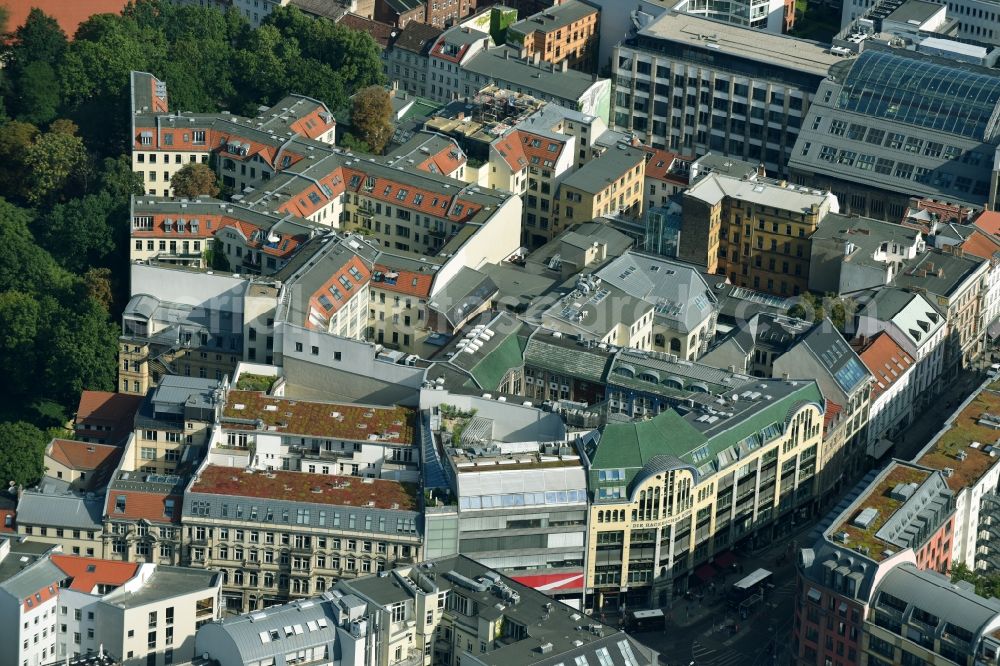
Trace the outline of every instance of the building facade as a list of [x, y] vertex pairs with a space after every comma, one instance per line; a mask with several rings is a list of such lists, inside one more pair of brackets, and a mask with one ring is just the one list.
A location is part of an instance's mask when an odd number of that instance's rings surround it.
[[664, 607], [672, 596], [686, 591], [688, 578], [696, 566], [742, 542], [779, 532], [795, 510], [805, 508], [814, 500], [822, 443], [823, 400], [816, 383], [763, 380], [757, 386], [720, 395], [721, 404], [710, 396], [692, 400], [694, 407], [664, 412], [648, 421], [609, 424], [582, 439], [580, 443], [588, 468], [591, 501], [588, 542], [587, 587], [594, 589], [594, 608]]

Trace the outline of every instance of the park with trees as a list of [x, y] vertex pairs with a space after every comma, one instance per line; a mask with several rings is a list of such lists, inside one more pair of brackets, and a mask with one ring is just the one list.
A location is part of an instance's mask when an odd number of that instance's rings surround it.
[[[128, 241], [130, 196], [143, 194], [142, 179], [129, 168], [130, 124], [129, 74], [132, 70], [147, 71], [167, 82], [171, 109], [190, 112], [230, 111], [248, 115], [292, 92], [304, 93], [335, 108], [346, 106], [355, 91], [384, 83], [378, 48], [372, 36], [304, 15], [294, 8], [280, 8], [255, 30], [235, 11], [174, 4], [165, 0], [138, 0], [119, 15], [98, 13], [81, 24], [74, 35], [66, 35], [53, 18], [34, 8], [22, 26], [2, 26], [4, 67], [0, 72], [0, 306], [0, 366], [6, 371], [0, 415], [0, 482], [34, 483], [41, 475], [43, 450], [51, 436], [73, 436], [66, 430], [82, 390], [116, 390], [119, 317], [129, 297]], [[201, 169], [192, 169], [181, 178], [181, 188], [193, 194], [218, 194], [217, 184]]]

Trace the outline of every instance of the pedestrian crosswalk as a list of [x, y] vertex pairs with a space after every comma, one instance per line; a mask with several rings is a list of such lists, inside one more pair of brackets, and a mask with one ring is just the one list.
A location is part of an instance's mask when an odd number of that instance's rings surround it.
[[692, 645], [692, 661], [699, 666], [733, 666], [746, 663], [746, 656], [739, 653], [731, 649], [725, 648], [721, 649], [711, 648], [699, 641], [695, 641]]

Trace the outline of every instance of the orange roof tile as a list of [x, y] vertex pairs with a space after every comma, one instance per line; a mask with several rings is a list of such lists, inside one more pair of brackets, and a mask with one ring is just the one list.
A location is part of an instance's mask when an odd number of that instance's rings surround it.
[[963, 251], [966, 254], [988, 260], [1000, 251], [1000, 241], [988, 234], [977, 230], [968, 236], [959, 246]]
[[672, 174], [670, 171], [671, 167], [677, 159], [683, 162], [690, 162], [694, 159], [690, 157], [683, 157], [675, 153], [660, 149], [644, 146], [643, 145], [642, 149], [650, 155], [646, 162], [645, 171], [645, 177], [649, 179], [664, 180], [686, 185], [688, 179]]
[[5, 4], [10, 13], [8, 21], [8, 29], [13, 30], [23, 24], [32, 8], [39, 8], [47, 15], [56, 19], [63, 31], [70, 37], [74, 35], [79, 25], [95, 14], [106, 13], [120, 14], [123, 8], [127, 5], [129, 0], [7, 0]]
[[[156, 523], [180, 523], [182, 502], [182, 495], [176, 494], [120, 490], [113, 487], [109, 490], [106, 511], [107, 517], [113, 520], [137, 520], [142, 519]], [[116, 503], [119, 496], [125, 496], [125, 512], [116, 510]], [[173, 500], [173, 509], [171, 517], [166, 516], [167, 500]]]
[[79, 471], [91, 471], [107, 465], [116, 465], [122, 453], [122, 448], [117, 446], [61, 439], [54, 439], [50, 442], [46, 455], [50, 458], [71, 469]]
[[837, 420], [842, 411], [843, 408], [838, 404], [826, 399], [825, 401], [824, 426], [824, 430], [827, 430], [833, 422]]
[[875, 384], [872, 388], [871, 400], [873, 401], [903, 376], [914, 364], [914, 359], [901, 348], [888, 333], [881, 332], [859, 353], [859, 357], [875, 377]]
[[[79, 435], [104, 439], [116, 443], [122, 440], [133, 429], [134, 417], [145, 396], [130, 395], [101, 391], [84, 390], [81, 394], [75, 419], [76, 430]], [[102, 426], [101, 431], [87, 426]]]
[[[383, 274], [377, 280], [373, 280], [372, 286], [386, 291], [423, 298], [430, 296], [434, 275], [415, 271], [396, 270], [385, 264], [376, 264], [375, 269]], [[396, 278], [389, 278], [394, 274]]]
[[466, 156], [455, 144], [450, 144], [417, 165], [417, 168], [431, 173], [450, 174], [467, 162]]
[[496, 147], [501, 156], [514, 172], [527, 168], [527, 161], [518, 133], [512, 132], [495, 143]]
[[520, 130], [512, 133], [517, 135], [529, 163], [541, 167], [552, 168], [564, 149], [566, 142], [562, 140], [558, 140]]
[[122, 585], [135, 576], [139, 568], [139, 564], [135, 563], [57, 554], [50, 555], [51, 561], [71, 579], [67, 588], [86, 593], [92, 593], [97, 585], [111, 585], [117, 587]]
[[[310, 298], [310, 305], [322, 318], [328, 320], [330, 315], [336, 312], [349, 301], [355, 289], [366, 289], [372, 273], [356, 254], [325, 282]], [[350, 289], [346, 288], [345, 284], [351, 284]]]
[[248, 473], [242, 469], [208, 464], [202, 471], [191, 487], [190, 492], [240, 497], [269, 498], [331, 505], [363, 507], [368, 506], [382, 509], [417, 510], [416, 485], [387, 480], [281, 471]]
[[994, 211], [984, 211], [976, 219], [973, 224], [980, 229], [990, 234], [996, 235], [1000, 236], [1000, 212]]

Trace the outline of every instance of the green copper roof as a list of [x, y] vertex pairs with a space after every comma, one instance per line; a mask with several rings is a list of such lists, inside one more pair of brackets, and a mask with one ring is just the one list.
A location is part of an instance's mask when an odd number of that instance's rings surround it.
[[516, 334], [510, 334], [493, 350], [471, 369], [471, 373], [480, 387], [486, 390], [496, 389], [507, 372], [512, 368], [520, 368], [522, 364], [523, 352], [526, 339]]
[[[671, 457], [696, 468], [703, 474], [712, 474], [732, 464], [754, 449], [784, 432], [786, 421], [791, 413], [807, 403], [824, 404], [822, 394], [815, 382], [787, 382], [779, 380], [765, 380], [753, 389], [759, 397], [755, 399], [741, 399], [721, 406], [713, 401], [708, 403], [719, 413], [729, 410], [734, 416], [721, 417], [710, 423], [697, 420], [704, 412], [698, 411], [682, 414], [675, 410], [666, 411], [649, 420], [624, 423], [613, 422], [604, 426], [599, 436], [587, 444], [591, 470], [624, 469], [627, 484], [656, 456]], [[744, 387], [729, 394], [738, 394], [748, 387]]]

